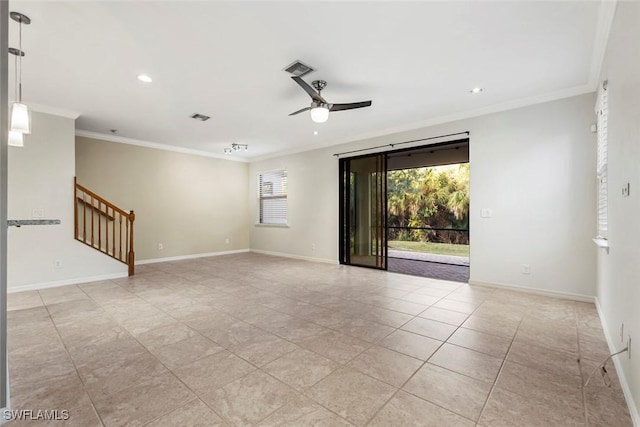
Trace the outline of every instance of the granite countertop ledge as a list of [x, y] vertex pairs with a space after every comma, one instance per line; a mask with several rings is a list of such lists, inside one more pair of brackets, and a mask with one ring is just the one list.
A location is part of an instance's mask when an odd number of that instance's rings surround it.
[[26, 220], [8, 220], [7, 223], [8, 226], [14, 226], [19, 227], [25, 225], [57, 225], [62, 222], [58, 219], [30, 219]]

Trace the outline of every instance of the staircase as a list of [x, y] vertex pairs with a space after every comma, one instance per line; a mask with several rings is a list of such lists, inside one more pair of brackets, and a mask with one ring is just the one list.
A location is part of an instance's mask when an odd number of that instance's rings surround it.
[[78, 178], [74, 178], [75, 191], [74, 210], [74, 235], [75, 239], [127, 265], [129, 277], [134, 275], [134, 225], [135, 215], [134, 211], [126, 212], [76, 182]]

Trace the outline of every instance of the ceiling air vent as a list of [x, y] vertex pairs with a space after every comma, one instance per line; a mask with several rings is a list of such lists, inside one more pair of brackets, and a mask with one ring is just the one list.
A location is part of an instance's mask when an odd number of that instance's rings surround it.
[[203, 121], [203, 122], [209, 120], [210, 118], [210, 116], [205, 115], [197, 113], [195, 113], [190, 116], [190, 117], [196, 120]]
[[284, 71], [300, 77], [305, 75], [315, 70], [315, 69], [305, 64], [298, 60], [297, 60], [284, 68]]

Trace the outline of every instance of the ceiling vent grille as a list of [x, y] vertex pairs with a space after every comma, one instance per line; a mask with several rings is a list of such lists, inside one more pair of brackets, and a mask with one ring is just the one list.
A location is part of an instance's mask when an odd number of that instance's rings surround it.
[[205, 115], [197, 113], [195, 113], [191, 115], [190, 118], [201, 121], [206, 121], [210, 119], [210, 116]]
[[315, 69], [305, 64], [298, 60], [297, 60], [292, 63], [284, 68], [284, 71], [299, 77], [303, 76], [315, 70]]

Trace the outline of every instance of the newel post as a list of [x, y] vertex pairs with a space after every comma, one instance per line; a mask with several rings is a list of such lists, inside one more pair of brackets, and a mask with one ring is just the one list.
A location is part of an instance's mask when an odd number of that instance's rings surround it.
[[129, 240], [130, 246], [129, 244], [128, 259], [128, 275], [133, 277], [134, 273], [134, 265], [135, 261], [134, 246], [134, 228], [135, 214], [133, 210], [131, 210], [129, 216], [130, 225], [129, 232], [130, 233]]

